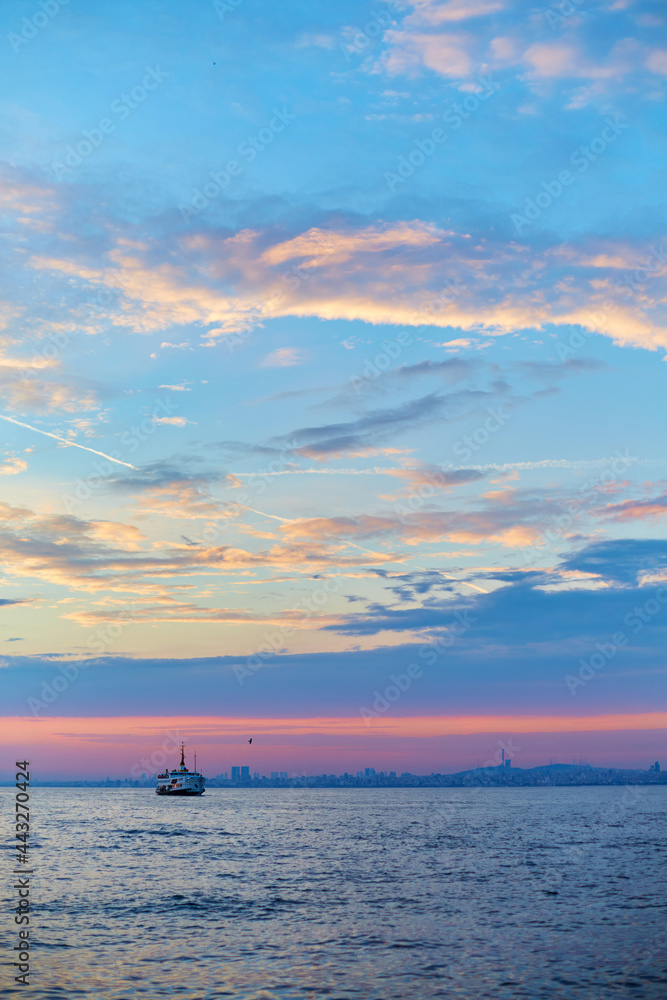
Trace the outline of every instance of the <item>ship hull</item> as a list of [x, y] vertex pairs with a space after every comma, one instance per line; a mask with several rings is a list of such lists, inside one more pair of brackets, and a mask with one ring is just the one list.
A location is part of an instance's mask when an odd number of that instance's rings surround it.
[[158, 788], [156, 790], [156, 794], [166, 796], [200, 796], [204, 793], [205, 789], [168, 789]]

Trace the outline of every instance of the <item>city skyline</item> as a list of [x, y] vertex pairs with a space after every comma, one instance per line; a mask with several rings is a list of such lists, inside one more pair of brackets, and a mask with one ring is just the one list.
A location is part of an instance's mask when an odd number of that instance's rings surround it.
[[[232, 766], [231, 770], [205, 778], [207, 788], [361, 787], [468, 787], [481, 785], [521, 787], [536, 785], [654, 784], [667, 784], [667, 772], [663, 772], [659, 760], [637, 769], [595, 766], [582, 759], [559, 762], [552, 760], [528, 767], [513, 766], [511, 759], [479, 761], [460, 771], [433, 771], [429, 773], [382, 771], [369, 767], [353, 772], [334, 773], [273, 771], [268, 775], [250, 771], [249, 766]], [[35, 787], [59, 786], [155, 788], [156, 775], [143, 771], [136, 764], [130, 777], [73, 778], [35, 781]]]

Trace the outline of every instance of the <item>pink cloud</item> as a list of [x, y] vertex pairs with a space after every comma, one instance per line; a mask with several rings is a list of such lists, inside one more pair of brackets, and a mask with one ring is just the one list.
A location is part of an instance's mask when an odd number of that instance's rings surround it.
[[[213, 230], [176, 237], [167, 248], [161, 243], [129, 247], [120, 239], [95, 267], [70, 244], [61, 256], [32, 254], [30, 266], [71, 281], [77, 278], [94, 291], [113, 290], [113, 297], [92, 323], [91, 333], [111, 324], [141, 332], [166, 331], [180, 324], [199, 326], [207, 346], [226, 338], [246, 337], [254, 327], [274, 317], [300, 316], [362, 321], [373, 324], [446, 327], [498, 336], [549, 324], [576, 325], [608, 336], [619, 344], [654, 349], [667, 346], [667, 284], [664, 264], [651, 266], [650, 280], [643, 278], [640, 294], [630, 296], [617, 279], [621, 259], [641, 269], [648, 249], [610, 238], [536, 250], [519, 240], [511, 243], [413, 221], [396, 224], [353, 226], [337, 224], [327, 230], [313, 228], [276, 242], [269, 231], [245, 231], [234, 237]], [[25, 405], [49, 401], [41, 382], [23, 379], [13, 390]], [[51, 396], [67, 407], [72, 391], [67, 387]], [[437, 293], [445, 285], [458, 289], [456, 295]], [[93, 405], [86, 396], [81, 405]]]
[[391, 47], [383, 60], [384, 69], [390, 76], [420, 71], [424, 67], [435, 71], [448, 78], [457, 79], [470, 76], [474, 72], [476, 65], [473, 53], [475, 46], [474, 36], [466, 33], [446, 33], [432, 34], [414, 31], [388, 31], [384, 37]]

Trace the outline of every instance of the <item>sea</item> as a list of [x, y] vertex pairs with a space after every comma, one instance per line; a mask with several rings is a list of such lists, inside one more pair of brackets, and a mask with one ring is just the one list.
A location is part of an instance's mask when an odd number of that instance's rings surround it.
[[[3, 995], [42, 1000], [132, 1000], [173, 997], [183, 1000], [395, 1000], [518, 1000], [666, 999], [667, 995], [666, 847], [667, 786], [494, 788], [210, 789], [200, 798], [163, 798], [150, 789], [34, 788], [30, 790], [33, 834], [30, 986], [13, 986], [12, 954], [19, 937], [11, 919], [2, 925]], [[13, 788], [2, 788], [5, 914], [14, 902]]]

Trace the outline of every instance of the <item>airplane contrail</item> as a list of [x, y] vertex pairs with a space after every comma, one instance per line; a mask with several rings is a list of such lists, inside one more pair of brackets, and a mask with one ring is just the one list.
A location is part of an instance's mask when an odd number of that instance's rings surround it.
[[49, 437], [58, 441], [68, 446], [79, 448], [100, 456], [112, 462], [129, 468], [138, 471], [136, 466], [113, 457], [103, 452], [77, 443], [63, 438], [55, 434], [37, 428], [33, 426], [10, 417], [0, 414], [0, 419]]

